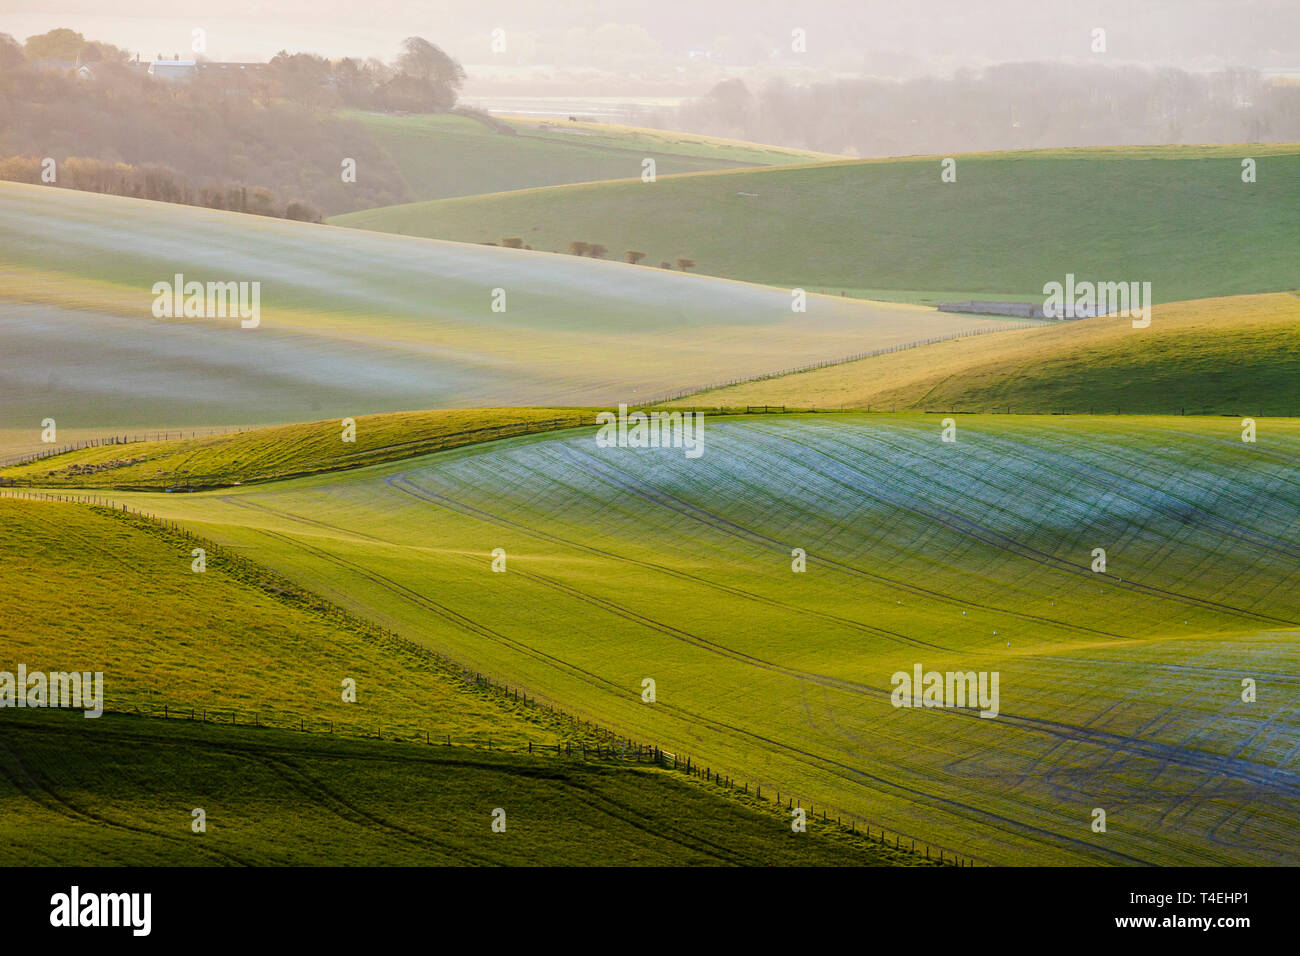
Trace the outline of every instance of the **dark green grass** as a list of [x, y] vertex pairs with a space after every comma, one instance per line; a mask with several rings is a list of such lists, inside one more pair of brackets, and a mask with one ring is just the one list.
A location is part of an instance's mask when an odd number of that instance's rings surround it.
[[[878, 865], [925, 862], [923, 857], [868, 842], [814, 819], [805, 834], [795, 834], [775, 806], [733, 795], [666, 770], [403, 743], [349, 740], [285, 731], [108, 715], [94, 721], [62, 712], [0, 711], [0, 865]], [[206, 833], [192, 832], [192, 810], [206, 812]], [[493, 810], [505, 810], [506, 832], [492, 832]]]
[[[957, 156], [957, 182], [940, 181], [940, 158], [848, 162], [668, 177], [648, 186], [637, 180], [569, 186], [412, 204], [356, 213], [331, 220], [339, 225], [464, 241], [490, 241], [502, 236], [522, 236], [537, 249], [565, 251], [574, 238], [645, 252], [647, 265], [688, 256], [698, 272], [757, 282], [830, 291], [872, 289], [912, 300], [925, 299], [927, 290], [964, 290], [961, 297], [1040, 296], [1044, 284], [1072, 273], [1081, 281], [1150, 281], [1156, 302], [1288, 289], [1299, 285], [1300, 145], [1055, 150]], [[1258, 182], [1242, 183], [1240, 160], [1248, 156], [1257, 159]]]

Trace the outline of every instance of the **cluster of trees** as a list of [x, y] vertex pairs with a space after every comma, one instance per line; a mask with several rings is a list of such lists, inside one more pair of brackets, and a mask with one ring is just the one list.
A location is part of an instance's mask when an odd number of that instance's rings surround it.
[[46, 157], [16, 156], [0, 160], [0, 180], [60, 186], [66, 188], [241, 212], [311, 222], [321, 222], [319, 210], [304, 202], [279, 198], [266, 188], [210, 182], [199, 187], [170, 166], [152, 163], [137, 166], [121, 162], [107, 162], [85, 157], [69, 157], [61, 163], [50, 163]]
[[260, 83], [264, 96], [277, 96], [313, 109], [354, 108], [387, 111], [420, 112], [444, 112], [453, 109], [465, 77], [463, 67], [436, 45], [420, 37], [410, 37], [404, 41], [402, 54], [391, 65], [374, 58], [363, 61], [349, 57], [334, 61], [313, 54], [281, 52], [271, 59], [268, 70]]
[[1277, 141], [1300, 140], [1300, 86], [1277, 83], [1248, 70], [1228, 70], [1210, 74], [1126, 66], [1069, 66], [1027, 63], [998, 65], [978, 72], [961, 70], [951, 77], [906, 80], [847, 79], [797, 86], [777, 78], [753, 90], [738, 78], [719, 83], [706, 97], [684, 104], [675, 114], [656, 118], [663, 127], [834, 153], [868, 156], [921, 154], [1040, 147]]
[[[605, 258], [609, 251], [606, 245], [579, 240], [569, 242], [568, 253], [572, 255]], [[504, 237], [499, 242], [485, 242], [484, 245], [499, 246], [510, 248], [531, 250], [533, 247], [524, 243], [522, 237]], [[637, 264], [647, 257], [645, 252], [629, 250], [624, 253], [624, 261], [631, 264]], [[678, 257], [675, 261], [679, 269], [685, 272], [696, 265], [693, 259]], [[672, 269], [674, 264], [664, 259], [660, 264], [660, 268]]]
[[[329, 215], [409, 201], [410, 195], [391, 156], [360, 124], [331, 112], [337, 107], [434, 111], [453, 108], [464, 73], [458, 64], [434, 45], [418, 37], [409, 38], [394, 64], [346, 59], [332, 62], [310, 54], [281, 53], [259, 69], [202, 69], [184, 82], [155, 79], [116, 46], [87, 42], [78, 32], [60, 29], [19, 42], [0, 33], [0, 155], [52, 157], [62, 166], [69, 157], [92, 157], [109, 167], [170, 168], [179, 191], [201, 204], [204, 189], [229, 201], [230, 189], [240, 188], [251, 197], [259, 187], [275, 197], [292, 197], [301, 207]], [[37, 61], [64, 61], [92, 65], [93, 79], [37, 66]], [[287, 210], [290, 199], [273, 199], [274, 207]]]
[[[604, 258], [608, 252], [607, 247], [602, 244], [576, 240], [570, 243], [568, 251], [572, 255]], [[624, 261], [631, 264], [637, 264], [646, 258], [646, 253], [634, 250], [627, 250], [624, 254]], [[679, 257], [675, 261], [679, 269], [685, 272], [696, 265], [693, 259]], [[660, 262], [660, 268], [669, 269], [674, 268], [671, 262], [665, 260]]]

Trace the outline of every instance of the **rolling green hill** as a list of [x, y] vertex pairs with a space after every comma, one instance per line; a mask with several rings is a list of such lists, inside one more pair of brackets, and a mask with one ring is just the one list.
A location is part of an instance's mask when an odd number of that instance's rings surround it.
[[[658, 175], [744, 167], [823, 161], [834, 157], [821, 154], [674, 132], [586, 122], [551, 123], [513, 118], [493, 118], [491, 125], [461, 114], [435, 114], [403, 116], [358, 112], [350, 113], [393, 158], [409, 195], [418, 201], [641, 175], [643, 158], [654, 158]], [[494, 125], [514, 130], [514, 136], [494, 131]]]
[[[1005, 327], [1006, 321], [812, 296], [806, 313], [793, 313], [790, 291], [576, 257], [417, 239], [21, 184], [0, 183], [0, 321], [6, 345], [0, 361], [0, 420], [10, 429], [24, 423], [36, 433], [47, 416], [64, 428], [270, 424], [414, 409], [516, 405], [614, 405], [977, 328]], [[154, 283], [173, 283], [177, 273], [194, 282], [259, 282], [260, 323], [243, 329], [239, 318], [154, 317]]]
[[[1243, 443], [1239, 421], [1222, 419], [957, 416], [957, 442], [943, 443], [937, 415], [759, 415], [707, 423], [704, 455], [692, 461], [676, 449], [598, 449], [591, 430], [518, 437], [335, 474], [194, 495], [107, 494], [188, 524], [367, 618], [629, 736], [688, 751], [734, 778], [993, 863], [1296, 863], [1293, 831], [1300, 812], [1294, 698], [1300, 679], [1300, 551], [1300, 427], [1293, 421], [1260, 419], [1257, 444]], [[980, 720], [972, 709], [894, 708], [891, 674], [933, 670], [1000, 674], [999, 716]], [[505, 574], [489, 570], [495, 547], [509, 555]], [[1097, 806], [1109, 813], [1106, 834], [1090, 829]], [[1242, 700], [1242, 677], [1258, 682], [1257, 700]], [[1097, 547], [1108, 555], [1104, 574], [1091, 570]], [[644, 679], [656, 682], [656, 702], [641, 700]], [[806, 572], [793, 571], [793, 549], [806, 551]]]
[[[566, 252], [572, 240], [602, 243], [617, 255], [628, 249], [647, 252], [647, 264], [690, 257], [699, 272], [775, 285], [925, 302], [940, 298], [1039, 297], [1045, 282], [1064, 281], [1067, 272], [1089, 281], [1150, 281], [1156, 302], [1283, 290], [1299, 285], [1295, 223], [1300, 217], [1300, 144], [1079, 149], [960, 155], [956, 159], [956, 182], [941, 182], [941, 157], [858, 161], [674, 176], [646, 185], [638, 179], [417, 203], [349, 214], [330, 221], [358, 228], [475, 242], [519, 235], [535, 248]], [[1257, 182], [1242, 183], [1242, 157], [1257, 161]]]
[[[102, 671], [105, 713], [96, 720], [65, 711], [0, 709], [0, 865], [440, 864], [766, 864], [905, 865], [925, 862], [910, 852], [881, 846], [814, 820], [804, 836], [791, 833], [788, 816], [775, 804], [652, 766], [579, 760], [580, 745], [611, 742], [608, 735], [501, 692], [229, 552], [212, 550], [202, 574], [191, 569], [193, 539], [134, 517], [79, 505], [0, 498], [0, 671]], [[198, 806], [208, 814], [206, 834], [191, 833], [191, 811]], [[506, 808], [506, 834], [491, 832], [491, 813]], [[356, 703], [342, 701], [342, 679], [356, 680]], [[546, 749], [564, 742], [576, 756], [562, 758]], [[130, 711], [174, 719], [131, 718]]]
[[947, 410], [1029, 413], [1098, 411], [1134, 414], [1172, 413], [1300, 416], [1300, 298], [1292, 292], [1173, 303], [1155, 308], [1149, 328], [1134, 329], [1130, 319], [1101, 317], [1028, 330], [1013, 337], [995, 336], [950, 341], [812, 371], [694, 394], [678, 403], [685, 405], [782, 405], [791, 407]]

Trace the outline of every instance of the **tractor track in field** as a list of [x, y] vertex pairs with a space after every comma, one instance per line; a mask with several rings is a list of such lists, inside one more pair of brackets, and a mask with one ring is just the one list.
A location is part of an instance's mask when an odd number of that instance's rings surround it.
[[490, 512], [418, 485], [404, 472], [385, 479], [386, 484], [402, 493], [445, 507], [461, 514], [545, 541], [658, 573], [800, 616], [812, 617], [864, 632], [905, 645], [954, 652], [954, 649], [829, 613], [795, 605], [664, 565], [638, 559], [552, 534]]
[[[599, 476], [608, 483], [652, 505], [668, 510], [713, 530], [768, 549], [778, 549], [784, 554], [790, 549], [788, 544], [648, 485], [624, 471], [606, 465]], [[988, 604], [969, 598], [959, 598], [934, 589], [903, 581], [832, 558], [809, 553], [806, 558], [856, 578], [863, 578], [903, 592], [935, 600], [959, 608], [977, 608], [1039, 625], [1084, 633], [1094, 636], [1125, 640], [1127, 635]], [[596, 471], [595, 460], [580, 463], [590, 474]]]
[[[679, 628], [655, 620], [617, 603], [588, 593], [540, 574], [516, 569], [513, 573], [546, 588], [600, 608], [605, 611], [707, 652], [784, 676], [857, 695], [876, 694], [877, 690], [868, 686], [779, 664], [726, 647]], [[372, 569], [301, 541], [291, 535], [259, 528], [259, 533], [308, 552], [321, 559], [366, 578], [383, 588], [398, 593], [427, 610], [432, 610], [446, 621], [481, 637], [486, 637], [545, 663], [570, 669], [625, 696], [627, 689], [592, 672], [509, 637], [432, 599]], [[257, 505], [260, 509], [292, 519], [292, 515]], [[311, 525], [325, 524], [312, 520]]]
[[[1036, 548], [1022, 544], [984, 525], [947, 510], [940, 512], [920, 508], [898, 495], [869, 490], [828, 474], [827, 478], [836, 484], [883, 504], [912, 514], [925, 521], [943, 526], [958, 535], [972, 539], [1004, 553], [1022, 558], [1047, 569], [1087, 578], [1096, 578], [1095, 574], [1086, 566], [1076, 565]], [[1188, 605], [1201, 607], [1229, 615], [1277, 625], [1300, 626], [1300, 622], [1289, 620], [1156, 586], [1108, 575], [1106, 580], [1111, 586]], [[780, 435], [780, 439], [821, 455], [848, 471], [869, 481], [853, 464], [838, 456], [829, 454], [823, 448]], [[904, 472], [915, 475], [910, 469], [903, 467]]]
[[[309, 802], [349, 823], [385, 833], [426, 853], [436, 841], [432, 835], [425, 835], [361, 807], [339, 795], [314, 776], [288, 759], [257, 751], [249, 755], [278, 776], [287, 786], [306, 797]], [[470, 849], [467, 844], [458, 842], [452, 849], [456, 854], [480, 865], [492, 865], [494, 861]]]
[[[1174, 521], [1188, 523], [1188, 514], [1199, 519], [1199, 526], [1208, 531], [1225, 535], [1249, 545], [1262, 548], [1294, 561], [1300, 561], [1300, 544], [1292, 543], [1263, 532], [1244, 527], [1205, 510], [1194, 502], [1175, 492], [1104, 468], [1081, 459], [1052, 453], [1053, 460], [1069, 461], [1077, 475], [1091, 477], [1113, 492], [1116, 486], [1123, 484], [1138, 489], [1134, 494], [1124, 494], [1124, 499], [1134, 505], [1151, 509]], [[1242, 511], [1255, 511], [1256, 499], [1247, 497], [1232, 485], [1209, 487], [1186, 477], [1182, 480], [1204, 492], [1238, 505]], [[1113, 448], [1100, 448], [1065, 439], [1058, 443], [1104, 459], [1112, 459], [1134, 469], [1140, 465]], [[1174, 500], [1183, 507], [1182, 511], [1152, 501], [1152, 495]], [[1004, 445], [1007, 439], [995, 434], [992, 440]], [[1296, 483], [1280, 475], [1275, 477], [1293, 487]]]
[[117, 821], [101, 814], [84, 809], [58, 793], [46, 776], [36, 769], [27, 766], [8, 744], [0, 739], [0, 745], [13, 763], [15, 770], [8, 769], [0, 761], [0, 774], [19, 792], [38, 805], [63, 817], [89, 825], [145, 835], [175, 846], [184, 845], [185, 849], [228, 865], [251, 866], [251, 862], [226, 851], [178, 836], [172, 836], [150, 828]]
[[[738, 857], [736, 852], [713, 840], [707, 838], [698, 830], [666, 823], [656, 829], [641, 811], [628, 804], [575, 779], [571, 778], [565, 781], [566, 790], [582, 794], [579, 801], [598, 813], [619, 821], [641, 834], [657, 839], [666, 839], [722, 863], [738, 863]], [[740, 865], [763, 865], [762, 857], [747, 856], [739, 859]], [[653, 848], [652, 842], [645, 842], [646, 846]]]

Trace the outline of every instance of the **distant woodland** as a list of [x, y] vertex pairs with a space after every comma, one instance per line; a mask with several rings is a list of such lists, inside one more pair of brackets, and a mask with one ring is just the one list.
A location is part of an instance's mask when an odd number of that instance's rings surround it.
[[654, 126], [840, 154], [880, 156], [1076, 146], [1277, 142], [1300, 141], [1300, 85], [1270, 80], [1249, 69], [1202, 73], [1123, 66], [1071, 66], [1025, 63], [996, 65], [980, 71], [962, 70], [952, 76], [906, 80], [848, 79], [797, 86], [778, 78], [752, 87], [739, 78], [721, 82], [709, 94], [655, 120]]

